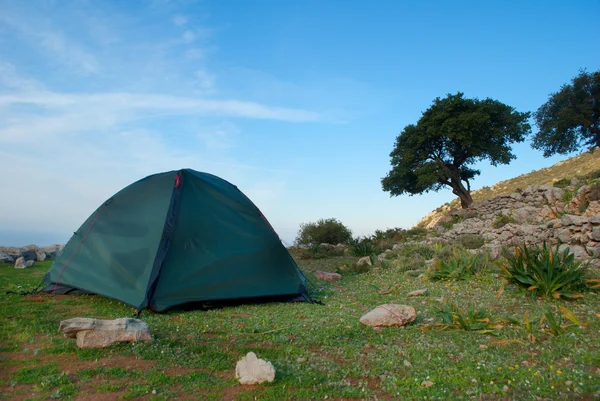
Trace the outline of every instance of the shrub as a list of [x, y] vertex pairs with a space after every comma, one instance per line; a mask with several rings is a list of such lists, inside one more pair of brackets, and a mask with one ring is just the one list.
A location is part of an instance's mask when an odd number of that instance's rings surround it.
[[563, 297], [576, 298], [582, 297], [581, 292], [587, 288], [585, 277], [587, 265], [575, 260], [574, 256], [567, 247], [561, 254], [558, 249], [558, 244], [554, 251], [544, 242], [542, 247], [537, 246], [529, 248], [525, 245], [516, 248], [514, 254], [505, 253], [505, 261], [501, 268], [506, 281], [517, 285], [535, 294], [557, 298]]
[[360, 239], [351, 240], [350, 244], [349, 249], [350, 254], [363, 257], [366, 256], [371, 256], [379, 253], [379, 249], [377, 247], [373, 242], [373, 241], [367, 238], [364, 238], [359, 240]]
[[328, 219], [321, 219], [316, 222], [304, 223], [300, 225], [300, 229], [296, 241], [299, 245], [308, 245], [325, 243], [330, 244], [346, 243], [352, 239], [352, 231], [335, 218], [330, 218]]
[[496, 334], [496, 330], [502, 327], [498, 321], [492, 321], [490, 313], [484, 307], [476, 307], [475, 305], [471, 304], [467, 306], [466, 310], [461, 310], [456, 303], [445, 303], [437, 310], [437, 314], [441, 317], [442, 321], [445, 326], [470, 331], [476, 331], [485, 334]]
[[506, 215], [503, 214], [503, 213], [499, 213], [501, 214], [498, 214], [495, 220], [492, 225], [495, 229], [501, 228], [507, 224], [511, 223], [515, 223], [517, 221], [510, 214]]
[[570, 185], [571, 181], [572, 180], [568, 178], [564, 178], [554, 182], [553, 186], [559, 188], [564, 188]]
[[299, 257], [301, 259], [320, 259], [341, 256], [344, 254], [344, 250], [342, 247], [330, 246], [323, 246], [319, 244], [313, 244], [308, 248], [300, 250]]
[[481, 235], [473, 234], [464, 234], [457, 237], [457, 242], [465, 248], [468, 249], [476, 249], [480, 248], [485, 244], [485, 240]]
[[442, 260], [436, 262], [428, 269], [427, 276], [429, 279], [436, 280], [462, 280], [474, 275], [487, 266], [487, 261], [479, 255], [472, 255], [470, 254], [458, 255], [448, 261]]
[[575, 193], [569, 190], [565, 190], [563, 197], [563, 201], [565, 204], [569, 204], [573, 198], [574, 194]]
[[447, 230], [450, 230], [454, 225], [463, 221], [464, 221], [464, 217], [462, 216], [453, 216], [450, 220], [446, 220], [442, 221], [440, 225]]

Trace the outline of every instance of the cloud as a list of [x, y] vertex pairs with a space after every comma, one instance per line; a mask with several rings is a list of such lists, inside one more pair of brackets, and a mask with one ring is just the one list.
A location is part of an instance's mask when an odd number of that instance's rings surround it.
[[12, 14], [6, 10], [3, 10], [3, 15], [0, 16], [0, 21], [16, 30], [21, 36], [36, 47], [72, 70], [85, 75], [93, 74], [97, 73], [100, 67], [98, 62], [94, 55], [90, 53], [77, 43], [71, 38], [67, 38], [64, 34], [57, 30], [47, 26], [42, 19], [36, 18], [30, 15], [26, 17], [19, 16]]
[[172, 18], [172, 20], [173, 24], [179, 27], [185, 26], [187, 24], [188, 20], [188, 19], [186, 16], [182, 15], [177, 15]]
[[198, 138], [202, 141], [206, 149], [213, 150], [217, 150], [228, 149], [232, 147], [234, 143], [234, 136], [240, 132], [240, 130], [233, 122], [224, 122], [214, 126], [202, 128], [198, 134]]

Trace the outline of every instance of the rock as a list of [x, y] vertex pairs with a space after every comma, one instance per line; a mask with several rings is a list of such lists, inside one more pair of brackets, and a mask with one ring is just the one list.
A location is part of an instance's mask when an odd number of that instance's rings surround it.
[[592, 224], [600, 224], [600, 214], [595, 214], [589, 218], [589, 222]]
[[403, 246], [400, 244], [394, 244], [392, 248], [393, 250], [397, 250], [401, 248]]
[[42, 250], [37, 250], [35, 253], [36, 257], [35, 260], [38, 261], [44, 261], [46, 258], [47, 257], [45, 252], [41, 251]]
[[14, 265], [14, 268], [21, 269], [25, 268], [27, 267], [25, 262], [25, 258], [21, 256], [22, 257], [17, 258]]
[[368, 265], [368, 266], [372, 266], [372, 264], [370, 256], [366, 256], [361, 258], [360, 258], [357, 263], [357, 265], [358, 267], [362, 267]]
[[383, 304], [368, 312], [360, 318], [360, 322], [366, 325], [375, 327], [382, 326], [403, 326], [415, 320], [417, 314], [415, 308], [405, 305], [387, 304]]
[[102, 348], [107, 347], [116, 342], [127, 342], [148, 341], [152, 340], [147, 324], [139, 319], [127, 318], [121, 318], [113, 320], [102, 320], [90, 318], [78, 318], [80, 317], [66, 320], [60, 322], [59, 330], [68, 338], [77, 337], [77, 346], [80, 348]]
[[407, 297], [413, 297], [425, 295], [428, 291], [428, 290], [426, 287], [425, 289], [421, 289], [412, 291], [407, 294]]
[[422, 387], [430, 387], [434, 385], [434, 383], [430, 381], [423, 381], [421, 384]]
[[38, 246], [32, 245], [27, 245], [29, 246], [22, 247], [20, 251], [20, 256], [24, 257], [25, 260], [36, 260], [36, 254], [39, 250]]
[[303, 363], [307, 361], [307, 358], [303, 357], [299, 357], [301, 358], [297, 358], [297, 362], [299, 363]]
[[29, 267], [33, 266], [34, 262], [33, 260], [26, 260], [25, 262], [25, 266], [28, 267]]
[[552, 187], [544, 193], [544, 197], [545, 197], [549, 204], [553, 204], [557, 201], [563, 199], [565, 193], [563, 189], [561, 188], [556, 188]]
[[497, 244], [485, 244], [481, 249], [485, 252], [486, 250], [489, 254], [491, 260], [496, 260], [500, 258], [502, 250], [502, 246]]
[[575, 215], [567, 214], [566, 214], [561, 217], [561, 221], [564, 226], [568, 226], [572, 225], [579, 226], [583, 225], [587, 220], [585, 217]]
[[584, 247], [577, 245], [571, 245], [563, 244], [559, 246], [559, 252], [563, 253], [565, 249], [569, 248], [569, 253], [570, 253], [574, 254], [575, 258], [575, 259], [584, 260], [589, 259], [589, 256], [587, 252]]
[[7, 263], [11, 264], [15, 262], [15, 261], [14, 257], [3, 251], [0, 251], [0, 263]]
[[570, 243], [571, 241], [572, 236], [570, 230], [566, 228], [564, 228], [559, 230], [558, 231], [556, 237], [563, 243]]
[[380, 263], [384, 261], [385, 260], [385, 256], [386, 254], [384, 253], [382, 253], [378, 255], [377, 259], [378, 263]]
[[316, 270], [315, 275], [318, 279], [330, 281], [337, 280], [341, 279], [342, 277], [340, 274], [332, 272], [317, 271]]
[[596, 241], [600, 241], [600, 226], [596, 226], [592, 228], [592, 238]]
[[404, 360], [403, 363], [404, 366], [410, 368], [412, 367], [412, 365], [408, 360]]
[[239, 380], [240, 383], [246, 385], [259, 384], [265, 381], [272, 382], [275, 377], [275, 369], [271, 363], [262, 359], [258, 359], [254, 352], [250, 352], [243, 358], [237, 362], [235, 373], [235, 377]]

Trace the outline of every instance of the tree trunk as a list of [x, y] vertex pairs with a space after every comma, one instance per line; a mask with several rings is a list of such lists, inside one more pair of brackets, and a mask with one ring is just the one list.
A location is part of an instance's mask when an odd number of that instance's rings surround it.
[[457, 171], [450, 177], [450, 183], [452, 188], [452, 192], [459, 197], [461, 203], [461, 207], [464, 209], [468, 208], [473, 202], [471, 195], [469, 190], [465, 188], [460, 179]]

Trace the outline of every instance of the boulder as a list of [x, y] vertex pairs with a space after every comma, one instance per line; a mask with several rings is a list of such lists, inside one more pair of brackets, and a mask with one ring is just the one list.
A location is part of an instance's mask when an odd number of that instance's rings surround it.
[[28, 267], [25, 262], [25, 258], [24, 257], [20, 257], [16, 259], [14, 266], [14, 268], [21, 269]]
[[246, 356], [237, 362], [235, 372], [235, 376], [241, 384], [246, 385], [260, 384], [265, 381], [272, 382], [275, 377], [275, 370], [272, 363], [258, 358], [254, 352], [249, 352]]
[[317, 271], [316, 270], [315, 275], [318, 279], [330, 281], [337, 280], [341, 279], [342, 277], [340, 274], [332, 272]]
[[44, 261], [46, 258], [47, 257], [45, 252], [41, 251], [42, 250], [38, 250], [35, 252], [36, 256], [36, 261]]
[[592, 238], [596, 241], [600, 241], [600, 226], [596, 226], [592, 228]]
[[360, 322], [363, 324], [374, 327], [387, 326], [403, 326], [415, 320], [417, 314], [415, 308], [406, 305], [388, 304], [383, 304], [368, 312], [360, 318]]
[[26, 260], [25, 263], [26, 267], [30, 267], [33, 266], [34, 262], [33, 260]]
[[13, 256], [3, 251], [0, 251], [0, 263], [6, 263], [11, 264], [15, 262], [15, 260]]
[[68, 338], [77, 338], [76, 344], [80, 348], [104, 348], [109, 346], [115, 342], [127, 342], [148, 341], [152, 340], [147, 324], [139, 319], [127, 318], [121, 318], [113, 320], [102, 320], [90, 318], [81, 318], [79, 317], [66, 320], [60, 322], [59, 330]]

